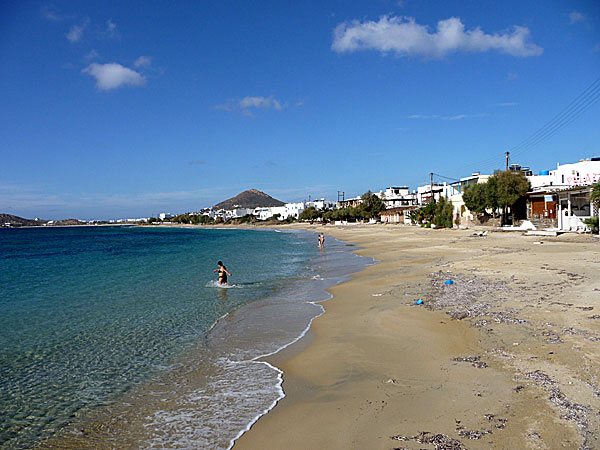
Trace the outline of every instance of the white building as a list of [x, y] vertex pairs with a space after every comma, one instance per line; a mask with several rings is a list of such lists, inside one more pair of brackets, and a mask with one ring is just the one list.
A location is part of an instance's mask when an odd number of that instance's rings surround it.
[[478, 172], [474, 172], [471, 176], [461, 178], [460, 180], [446, 185], [444, 194], [446, 198], [452, 202], [453, 208], [453, 217], [458, 217], [461, 225], [468, 226], [474, 219], [473, 215], [469, 209], [465, 205], [462, 195], [466, 188], [474, 184], [483, 183], [487, 182], [491, 175], [482, 175]]
[[320, 198], [322, 199], [306, 202], [306, 207], [313, 207], [317, 209], [318, 210], [326, 210], [336, 209], [337, 207], [337, 202], [328, 201], [323, 198]]
[[589, 231], [589, 227], [583, 221], [599, 214], [597, 209], [590, 199], [591, 187], [594, 183], [600, 182], [600, 158], [592, 158], [573, 163], [558, 165], [555, 170], [540, 171], [538, 175], [528, 177], [533, 189], [528, 195], [528, 218], [537, 219], [554, 219], [558, 230], [565, 231]]
[[540, 171], [538, 175], [533, 175], [528, 177], [533, 191], [546, 189], [552, 186], [557, 189], [566, 188], [571, 188], [577, 186], [587, 186], [600, 181], [600, 158], [592, 158], [574, 163], [562, 164], [564, 165], [557, 164], [557, 168], [553, 170]]
[[383, 201], [387, 209], [401, 207], [413, 206], [417, 204], [417, 196], [416, 192], [411, 193], [408, 186], [402, 186], [400, 187], [387, 187], [385, 190], [375, 194]]
[[435, 201], [438, 201], [441, 197], [445, 195], [446, 183], [442, 185], [436, 184], [434, 182], [433, 187], [430, 184], [426, 185], [417, 187], [416, 196], [417, 204], [422, 206], [426, 205], [432, 201], [432, 196]]
[[283, 206], [271, 207], [261, 207], [255, 208], [252, 214], [256, 216], [260, 220], [266, 220], [278, 214], [278, 220], [284, 220], [290, 217], [297, 218], [307, 206], [307, 202], [297, 202], [295, 203], [287, 203]]

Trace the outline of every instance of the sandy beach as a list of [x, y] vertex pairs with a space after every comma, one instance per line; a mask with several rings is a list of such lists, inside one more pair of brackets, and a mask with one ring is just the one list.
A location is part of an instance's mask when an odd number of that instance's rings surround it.
[[236, 442], [235, 449], [595, 449], [600, 448], [600, 257], [597, 238], [583, 235], [563, 235], [556, 238], [524, 236], [519, 233], [490, 232], [486, 237], [469, 236], [474, 230], [433, 230], [402, 226], [362, 225], [341, 227], [316, 226], [308, 228], [356, 245], [358, 253], [379, 260], [348, 281], [329, 290], [335, 298], [323, 303], [327, 313], [315, 320], [307, 337], [267, 360], [284, 370], [285, 398]]

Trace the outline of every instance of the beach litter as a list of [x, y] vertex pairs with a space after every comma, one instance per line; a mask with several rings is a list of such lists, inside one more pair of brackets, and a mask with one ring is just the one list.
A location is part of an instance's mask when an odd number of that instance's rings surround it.
[[454, 281], [452, 280], [447, 280], [443, 283], [446, 285], [450, 285], [454, 284]]
[[375, 293], [371, 295], [374, 297], [378, 297], [384, 295], [380, 293]]
[[471, 363], [472, 366], [478, 368], [485, 368], [489, 365], [485, 362], [480, 360], [481, 356], [470, 356], [472, 357], [466, 356], [468, 357], [457, 357], [453, 358], [453, 361], [462, 362], [467, 362]]
[[525, 377], [532, 380], [549, 394], [548, 400], [553, 404], [558, 407], [561, 413], [561, 418], [568, 420], [574, 421], [583, 432], [584, 442], [582, 448], [592, 448], [587, 446], [588, 442], [592, 435], [587, 417], [592, 415], [592, 411], [586, 406], [572, 402], [565, 395], [559, 388], [557, 382], [541, 370], [534, 371], [525, 373]]
[[414, 300], [413, 305], [419, 305], [423, 304], [423, 300], [421, 299], [419, 299], [415, 301]]
[[484, 232], [475, 232], [470, 235], [472, 237], [483, 237], [487, 236], [488, 232], [486, 231], [482, 231]]
[[435, 450], [467, 450], [460, 441], [459, 441], [441, 433], [435, 434], [426, 431], [422, 431], [414, 436], [404, 436], [400, 435], [392, 436], [391, 439], [401, 441], [414, 441], [423, 444], [432, 444]]

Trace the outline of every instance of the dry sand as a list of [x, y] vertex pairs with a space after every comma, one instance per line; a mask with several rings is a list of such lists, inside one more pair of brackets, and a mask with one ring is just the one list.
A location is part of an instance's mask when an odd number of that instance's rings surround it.
[[[432, 230], [400, 226], [366, 225], [342, 227], [308, 227], [358, 245], [357, 253], [380, 260], [350, 280], [329, 290], [335, 297], [323, 304], [327, 312], [315, 321], [307, 337], [268, 360], [283, 369], [286, 397], [236, 442], [235, 450], [262, 449], [600, 449], [600, 243], [592, 236], [563, 235], [556, 238], [525, 237], [518, 233], [491, 233], [485, 237], [470, 237], [471, 230]], [[425, 300], [422, 306], [412, 305], [418, 299]]]

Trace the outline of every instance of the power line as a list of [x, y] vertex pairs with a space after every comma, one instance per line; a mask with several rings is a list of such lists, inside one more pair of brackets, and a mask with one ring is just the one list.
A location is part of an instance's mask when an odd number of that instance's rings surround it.
[[439, 178], [445, 179], [451, 181], [461, 181], [458, 179], [449, 177], [434, 173], [433, 174], [433, 175]]
[[[550, 138], [563, 128], [574, 121], [593, 106], [600, 100], [600, 77], [593, 82], [564, 108], [543, 126], [518, 144], [509, 149], [512, 157], [521, 156], [531, 150], [544, 141]], [[503, 158], [499, 156], [495, 156], [467, 165], [463, 165], [457, 168], [461, 170], [468, 167], [474, 167], [476, 164], [478, 169], [482, 172], [493, 169], [498, 169], [504, 166]]]
[[520, 143], [510, 149], [512, 154], [521, 154], [533, 148], [543, 141], [549, 138], [562, 128], [576, 119], [596, 103], [600, 100], [600, 78], [598, 78], [547, 123]]

